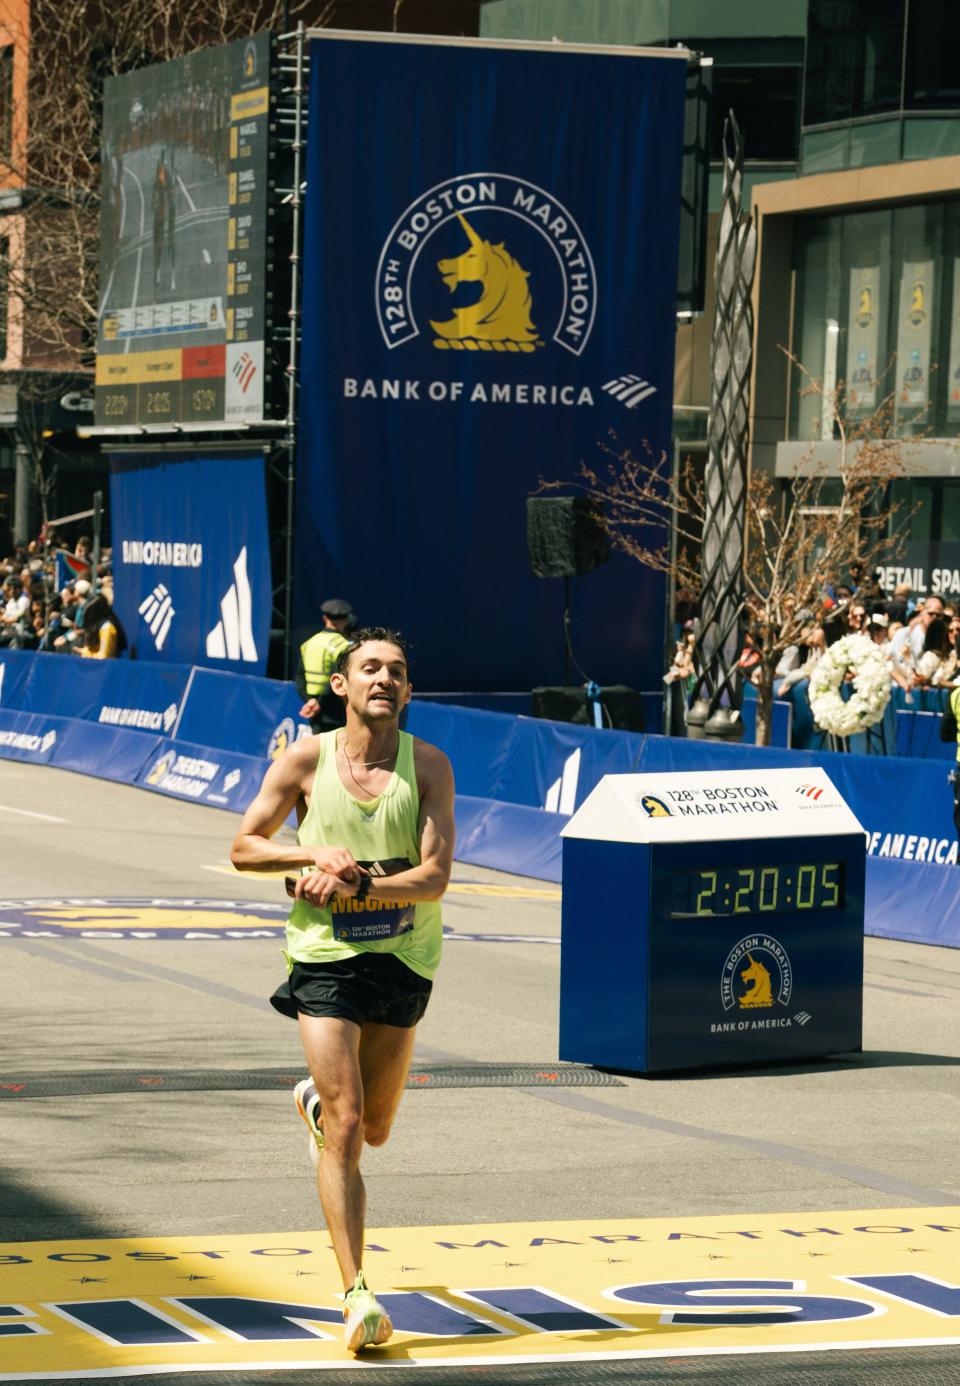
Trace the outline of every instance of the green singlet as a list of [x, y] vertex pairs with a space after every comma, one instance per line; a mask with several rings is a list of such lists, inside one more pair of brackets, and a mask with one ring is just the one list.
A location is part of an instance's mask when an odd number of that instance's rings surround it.
[[[336, 765], [336, 730], [319, 736], [320, 752], [309, 805], [298, 832], [299, 845], [345, 847], [376, 877], [389, 876], [419, 864], [420, 803], [414, 765], [413, 736], [400, 731], [396, 767], [386, 788], [378, 798], [363, 802], [354, 798], [342, 784]], [[371, 893], [363, 902], [335, 898], [328, 908], [316, 908], [303, 899], [295, 901], [287, 923], [287, 962], [333, 962], [364, 952], [390, 952], [420, 976], [431, 980], [439, 964], [442, 938], [440, 902], [384, 901]]]

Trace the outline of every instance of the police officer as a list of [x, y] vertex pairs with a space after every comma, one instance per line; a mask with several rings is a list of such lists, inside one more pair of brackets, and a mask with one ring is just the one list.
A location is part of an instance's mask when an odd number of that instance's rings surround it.
[[345, 724], [343, 701], [330, 691], [330, 677], [334, 670], [339, 653], [350, 644], [350, 632], [357, 626], [357, 619], [351, 604], [346, 600], [334, 598], [324, 602], [320, 608], [324, 623], [323, 628], [310, 636], [300, 645], [300, 666], [296, 679], [297, 690], [305, 700], [300, 710], [300, 716], [308, 720], [315, 735]]

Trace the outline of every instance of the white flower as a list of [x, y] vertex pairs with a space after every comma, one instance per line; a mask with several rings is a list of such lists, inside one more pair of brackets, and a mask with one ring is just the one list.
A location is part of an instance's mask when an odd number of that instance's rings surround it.
[[[886, 656], [866, 637], [858, 633], [843, 637], [828, 649], [818, 663], [810, 687], [810, 705], [816, 722], [821, 729], [834, 736], [845, 737], [874, 725], [882, 719], [891, 695], [890, 679]], [[849, 671], [853, 673], [853, 695], [845, 701], [841, 696], [840, 690]]]

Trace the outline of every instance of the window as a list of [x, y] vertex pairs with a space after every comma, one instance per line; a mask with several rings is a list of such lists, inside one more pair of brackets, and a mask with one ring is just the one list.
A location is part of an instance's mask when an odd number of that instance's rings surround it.
[[957, 62], [957, 52], [960, 45], [960, 7], [955, 0], [925, 0], [920, 4], [912, 4], [909, 9], [904, 104], [907, 109], [960, 109], [960, 69]]
[[721, 66], [714, 69], [712, 118], [711, 157], [715, 162], [723, 159], [722, 136], [727, 113], [732, 109], [744, 137], [746, 160], [795, 161], [798, 154], [800, 84], [801, 69], [796, 66], [754, 66], [732, 67]]
[[810, 0], [804, 83], [803, 125], [807, 127], [900, 109], [905, 13], [905, 0]]
[[810, 391], [809, 379], [842, 386], [845, 415], [851, 423], [865, 420], [887, 400], [894, 413], [897, 435], [904, 438], [931, 433], [942, 438], [960, 435], [960, 200], [951, 200], [798, 220], [794, 234], [795, 316], [792, 349], [808, 375], [793, 370], [790, 437], [799, 441], [829, 438], [831, 429], [819, 395]]

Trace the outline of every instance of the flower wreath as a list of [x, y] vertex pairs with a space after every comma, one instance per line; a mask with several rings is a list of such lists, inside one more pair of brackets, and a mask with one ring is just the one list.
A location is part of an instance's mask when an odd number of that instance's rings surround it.
[[[810, 681], [810, 705], [816, 722], [822, 730], [834, 736], [845, 737], [865, 730], [882, 719], [891, 695], [891, 681], [887, 658], [871, 640], [861, 634], [852, 634], [842, 638], [827, 650], [817, 664]], [[848, 671], [853, 673], [853, 694], [845, 701], [840, 691]]]

